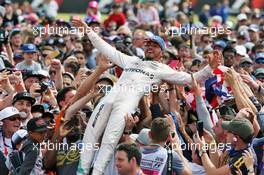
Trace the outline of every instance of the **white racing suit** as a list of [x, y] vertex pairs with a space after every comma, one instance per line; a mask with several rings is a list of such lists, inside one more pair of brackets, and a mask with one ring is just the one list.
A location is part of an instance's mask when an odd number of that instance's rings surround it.
[[[123, 132], [125, 125], [125, 114], [133, 112], [138, 105], [139, 100], [147, 93], [150, 91], [153, 84], [159, 84], [162, 80], [181, 85], [190, 84], [192, 80], [191, 75], [185, 72], [179, 72], [174, 70], [167, 65], [154, 61], [143, 61], [136, 57], [126, 55], [120, 52], [104, 41], [95, 33], [92, 31], [87, 35], [94, 46], [98, 51], [104, 54], [109, 60], [123, 69], [123, 73], [108, 95], [101, 100], [94, 110], [87, 125], [83, 140], [84, 146], [89, 145], [96, 145], [99, 141], [99, 139], [104, 132], [99, 152], [93, 168], [93, 175], [100, 175], [104, 173], [104, 170], [112, 157], [115, 149]], [[95, 149], [87, 149], [83, 148], [77, 172], [77, 174], [88, 174], [93, 160]], [[203, 81], [212, 75], [212, 69], [207, 65], [204, 69], [193, 74], [197, 81]]]

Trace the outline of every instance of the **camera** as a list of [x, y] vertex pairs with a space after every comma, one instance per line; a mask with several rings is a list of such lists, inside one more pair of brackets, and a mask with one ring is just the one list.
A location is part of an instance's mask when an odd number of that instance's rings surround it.
[[38, 90], [35, 91], [38, 93], [42, 93], [46, 91], [47, 91], [49, 85], [45, 82], [40, 82], [39, 84], [41, 88]]

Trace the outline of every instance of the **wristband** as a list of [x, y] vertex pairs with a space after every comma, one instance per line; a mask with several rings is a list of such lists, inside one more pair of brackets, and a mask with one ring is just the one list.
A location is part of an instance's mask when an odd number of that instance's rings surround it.
[[250, 168], [246, 170], [249, 172], [247, 173], [255, 173], [254, 168]]

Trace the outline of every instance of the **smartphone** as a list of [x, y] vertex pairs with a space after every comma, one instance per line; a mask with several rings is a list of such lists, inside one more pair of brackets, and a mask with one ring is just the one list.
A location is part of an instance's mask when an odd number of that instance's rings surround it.
[[202, 121], [198, 121], [197, 124], [197, 130], [200, 137], [203, 136], [203, 122]]

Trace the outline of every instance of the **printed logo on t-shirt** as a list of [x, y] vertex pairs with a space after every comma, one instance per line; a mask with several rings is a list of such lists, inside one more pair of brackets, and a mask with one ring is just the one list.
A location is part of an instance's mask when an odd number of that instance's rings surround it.
[[142, 158], [140, 166], [143, 172], [148, 175], [161, 175], [165, 167], [167, 160], [167, 150], [162, 148], [163, 149], [160, 149], [156, 152], [154, 152], [147, 154], [142, 153]]

